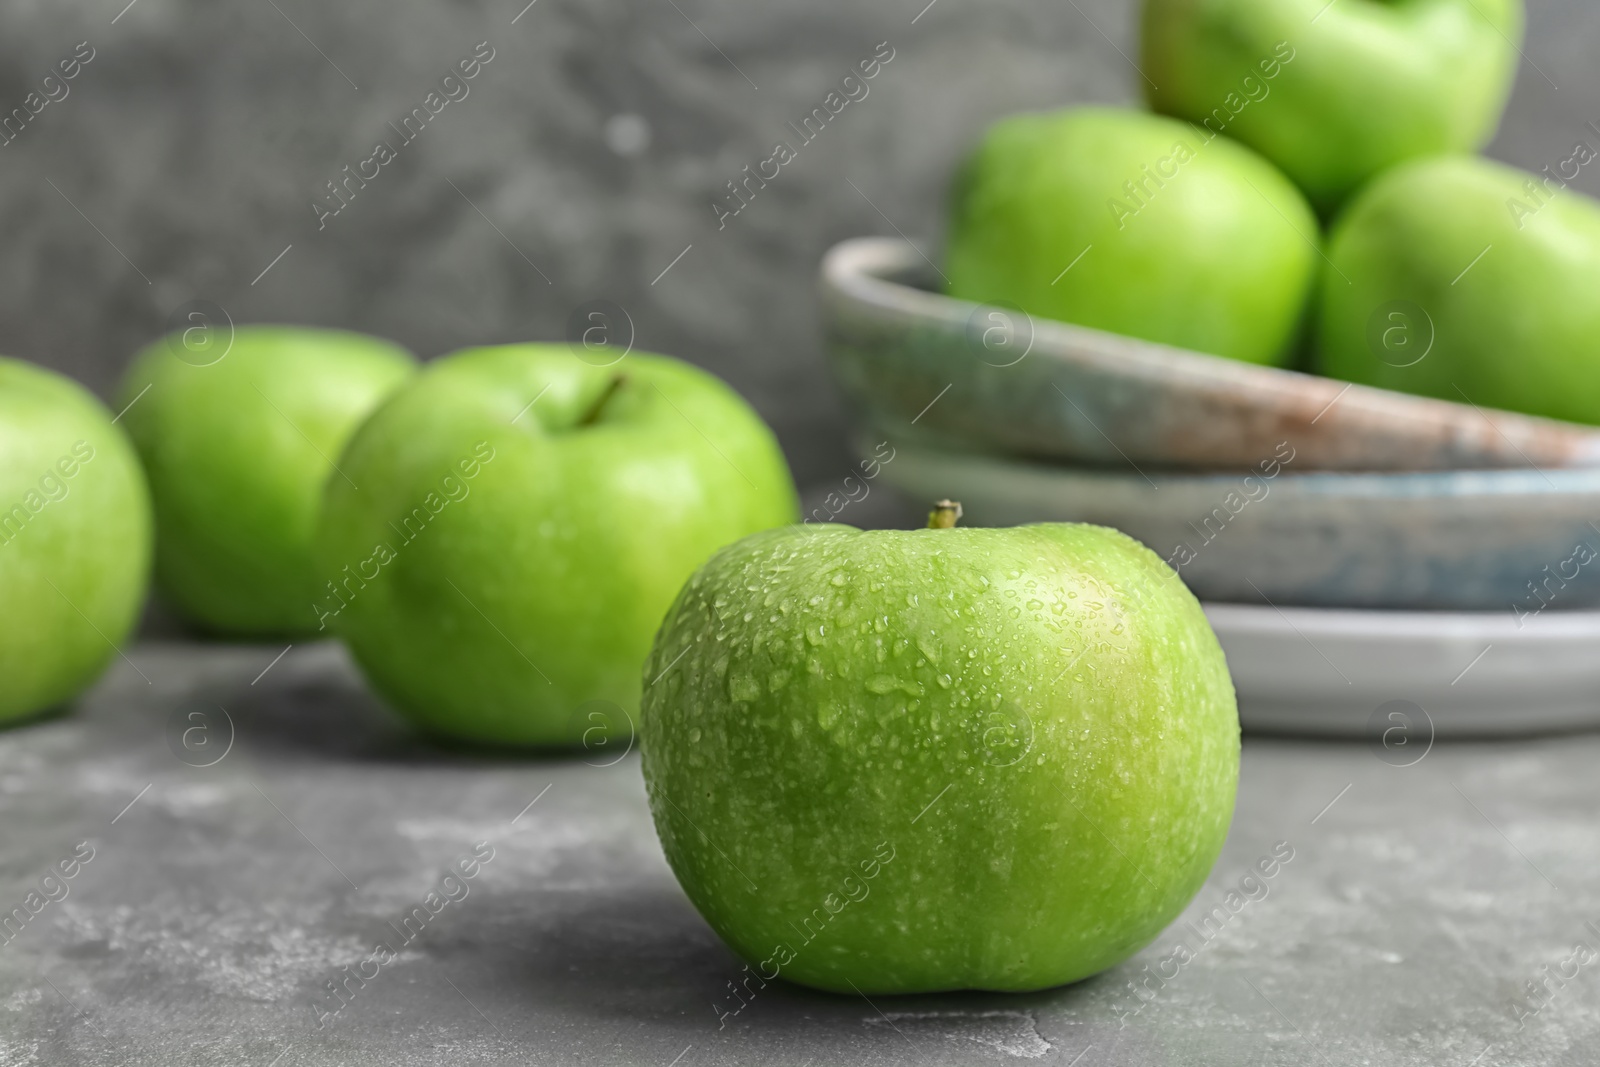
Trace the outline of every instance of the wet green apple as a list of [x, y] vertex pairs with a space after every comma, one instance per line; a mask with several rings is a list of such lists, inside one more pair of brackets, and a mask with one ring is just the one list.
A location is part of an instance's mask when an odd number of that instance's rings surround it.
[[1148, 99], [1156, 110], [1196, 122], [1252, 146], [1289, 174], [1321, 210], [1331, 210], [1363, 183], [1385, 169], [1414, 158], [1480, 149], [1496, 131], [1509, 94], [1523, 30], [1523, 0], [1144, 0], [1142, 58]]
[[1600, 214], [1600, 202], [1537, 176], [1479, 158], [1455, 157], [1413, 163], [1383, 176], [1354, 200], [1333, 232], [1328, 255], [1336, 268], [1323, 279], [1319, 366], [1329, 376], [1460, 402], [1600, 425]]
[[400, 711], [431, 734], [477, 743], [524, 746], [567, 745], [629, 741], [640, 692], [640, 669], [662, 615], [685, 579], [715, 550], [752, 532], [797, 520], [798, 503], [791, 477], [773, 434], [743, 400], [719, 379], [677, 360], [637, 352], [606, 368], [581, 361], [567, 346], [526, 344], [468, 350], [440, 359], [376, 413], [351, 442], [339, 464], [352, 481], [329, 481], [317, 555], [326, 585], [316, 604], [322, 622], [340, 633], [373, 685]]
[[149, 499], [135, 453], [109, 413], [90, 394], [66, 378], [23, 362], [0, 358], [0, 602], [6, 607], [0, 623], [0, 724], [41, 712], [77, 694], [101, 673], [137, 620], [148, 581], [152, 537]]
[[960, 171], [955, 188], [945, 271], [952, 296], [1254, 363], [1282, 364], [1291, 355], [1319, 261], [1319, 227], [1303, 197], [1281, 173], [1251, 150], [1186, 123], [1134, 111], [1084, 108], [1006, 118], [991, 129]]
[[836, 524], [759, 533], [721, 551], [692, 577], [666, 617], [646, 667], [640, 741], [652, 812], [665, 855], [693, 904], [764, 982], [776, 977], [841, 992], [908, 993], [958, 989], [1029, 990], [1071, 982], [1110, 967], [1152, 940], [1198, 891], [1220, 851], [1233, 810], [1239, 761], [1239, 728], [1234, 693], [1220, 648], [1195, 598], [1155, 554], [1117, 531], [1086, 525], [1052, 524], [1013, 528], [865, 532]]
[[129, 406], [124, 420], [148, 472], [157, 520], [156, 581], [163, 598], [193, 623], [213, 631], [242, 637], [315, 632], [318, 620], [309, 607], [320, 585], [312, 565], [311, 542], [325, 480], [338, 475], [333, 461], [356, 428], [381, 401], [416, 372], [411, 355], [389, 342], [355, 333], [262, 325], [237, 328], [228, 347], [220, 329], [202, 333], [199, 327], [156, 341], [137, 355], [124, 380], [120, 403]]

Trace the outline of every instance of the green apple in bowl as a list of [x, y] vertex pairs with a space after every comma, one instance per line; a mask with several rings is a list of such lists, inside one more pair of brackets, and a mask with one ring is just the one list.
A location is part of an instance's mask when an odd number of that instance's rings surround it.
[[944, 271], [951, 296], [1254, 363], [1283, 364], [1291, 357], [1318, 265], [1319, 224], [1302, 196], [1282, 174], [1251, 150], [1187, 123], [1134, 111], [1083, 108], [1010, 117], [995, 125], [963, 166], [956, 181]]
[[350, 436], [378, 404], [416, 372], [411, 354], [387, 341], [354, 333], [283, 326], [259, 325], [201, 333], [199, 327], [158, 340], [139, 353], [124, 378], [121, 403], [128, 406], [125, 421], [149, 476], [157, 523], [156, 582], [163, 597], [184, 616], [204, 629], [235, 636], [293, 635], [317, 631], [317, 617], [310, 607], [320, 585], [312, 564], [311, 543], [325, 480], [342, 477], [333, 462]]
[[148, 582], [152, 537], [149, 499], [135, 452], [109, 414], [88, 392], [64, 377], [20, 361], [0, 358], [0, 598], [6, 606], [0, 635], [0, 725], [46, 710], [78, 693], [100, 675], [136, 622]]
[[1158, 111], [1192, 121], [1251, 145], [1287, 173], [1322, 211], [1331, 211], [1363, 183], [1389, 167], [1419, 157], [1479, 150], [1498, 127], [1512, 84], [1525, 20], [1520, 0], [1144, 0], [1141, 59], [1149, 102]]
[[911, 993], [961, 989], [1026, 991], [1071, 982], [1112, 966], [1151, 941], [1193, 898], [1216, 860], [1231, 820], [1239, 763], [1239, 728], [1234, 692], [1220, 647], [1195, 598], [1155, 554], [1119, 532], [1088, 525], [1048, 524], [1006, 529], [952, 529], [865, 532], [841, 525], [814, 525], [756, 534], [717, 553], [685, 586], [665, 619], [648, 662], [639, 738], [653, 817], [666, 856], [691, 902], [765, 982], [777, 977], [842, 993]]
[[1590, 424], [1600, 423], [1600, 204], [1529, 173], [1479, 158], [1448, 157], [1413, 163], [1382, 176], [1353, 201], [1334, 230], [1328, 253], [1335, 268], [1324, 277], [1318, 356], [1323, 373], [1346, 380], [1465, 403]]
[[396, 709], [435, 736], [486, 745], [559, 746], [630, 741], [641, 688], [640, 669], [662, 615], [687, 576], [718, 548], [753, 532], [797, 520], [798, 498], [776, 439], [754, 411], [721, 380], [675, 359], [636, 352], [606, 368], [581, 360], [567, 346], [527, 344], [465, 350], [439, 360], [377, 412], [355, 436], [339, 462], [351, 480], [330, 479], [316, 549], [325, 585], [317, 602], [319, 616], [345, 640], [368, 678]]

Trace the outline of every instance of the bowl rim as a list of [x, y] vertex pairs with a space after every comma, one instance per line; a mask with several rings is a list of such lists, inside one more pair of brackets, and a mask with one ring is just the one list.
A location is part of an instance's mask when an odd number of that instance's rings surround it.
[[[1288, 488], [1303, 498], [1319, 496], [1341, 496], [1352, 500], [1403, 497], [1413, 500], [1503, 496], [1594, 497], [1596, 520], [1600, 524], [1600, 468], [1589, 467], [1505, 469], [1501, 468], [1409, 471], [1367, 471], [1293, 470], [1286, 464], [1272, 477], [1249, 471], [1176, 471], [1168, 469], [1128, 470], [1073, 465], [1036, 458], [966, 450], [887, 436], [889, 444], [925, 462], [947, 461], [1030, 477], [1079, 483], [1130, 484], [1154, 494], [1164, 486], [1182, 490], [1237, 487], [1247, 478], [1264, 479], [1276, 487]], [[867, 433], [856, 434], [855, 450], [865, 458], [873, 454], [866, 446]]]
[[[1072, 366], [1165, 389], [1188, 387], [1199, 398], [1216, 397], [1229, 407], [1277, 408], [1306, 422], [1301, 433], [1331, 413], [1326, 430], [1344, 424], [1349, 435], [1394, 422], [1407, 425], [1420, 438], [1430, 433], [1446, 438], [1470, 435], [1484, 443], [1479, 450], [1506, 457], [1504, 466], [1451, 468], [1317, 467], [1330, 473], [1452, 473], [1463, 470], [1520, 470], [1515, 456], [1528, 457], [1523, 445], [1540, 452], [1544, 441], [1563, 442], [1564, 461], [1528, 465], [1534, 470], [1600, 469], [1600, 427], [1354, 383], [1297, 370], [1249, 363], [1020, 312], [1028, 321], [1033, 341], [1028, 352], [1061, 367]], [[901, 281], [908, 274], [939, 270], [917, 245], [905, 237], [851, 237], [830, 247], [820, 263], [818, 282], [829, 341], [849, 332], [844, 313], [850, 309], [905, 326], [936, 324], [950, 330], [966, 330], [975, 310], [987, 306]]]

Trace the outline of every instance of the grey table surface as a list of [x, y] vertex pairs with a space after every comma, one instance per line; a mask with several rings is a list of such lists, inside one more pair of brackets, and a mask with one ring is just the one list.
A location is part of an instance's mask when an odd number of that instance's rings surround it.
[[[1395, 767], [1362, 744], [1247, 738], [1237, 813], [1223, 857], [1186, 917], [1127, 964], [1071, 987], [1025, 996], [838, 997], [773, 983], [737, 1007], [728, 990], [742, 966], [689, 906], [664, 862], [649, 821], [637, 755], [514, 760], [439, 750], [414, 737], [371, 696], [339, 646], [213, 645], [161, 641], [137, 644], [66, 714], [0, 733], [0, 908], [18, 907], [52, 867], [86, 842], [94, 855], [0, 951], [0, 1067], [46, 1064], [564, 1064], [773, 1064], [988, 1064], [1025, 1060], [1079, 1066], [1173, 1064], [1592, 1064], [1600, 1023], [1587, 946], [1600, 946], [1596, 859], [1599, 737], [1575, 736], [1495, 744], [1436, 744], [1413, 766]], [[394, 929], [480, 841], [494, 855], [407, 945]], [[338, 1010], [326, 987], [385, 939], [402, 948]], [[185, 753], [177, 738], [194, 709], [210, 709], [217, 763]], [[1281, 841], [1294, 857], [1229, 911], [1225, 896]], [[1173, 959], [1180, 936], [1196, 951], [1181, 967]], [[1189, 926], [1221, 905], [1205, 938]]]

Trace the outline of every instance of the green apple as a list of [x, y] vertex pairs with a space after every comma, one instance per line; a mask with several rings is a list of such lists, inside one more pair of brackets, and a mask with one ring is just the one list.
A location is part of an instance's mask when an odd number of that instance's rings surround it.
[[652, 811], [665, 855], [694, 906], [765, 982], [775, 977], [841, 992], [908, 993], [970, 988], [1019, 992], [1071, 982], [1112, 966], [1152, 940], [1196, 894], [1220, 852], [1233, 809], [1239, 762], [1239, 727], [1234, 693], [1220, 647], [1195, 598], [1155, 554], [1119, 532], [1088, 525], [1050, 524], [1013, 528], [865, 532], [834, 524], [759, 533], [723, 550], [696, 573], [668, 612], [647, 665], [639, 740]]
[[1368, 179], [1400, 162], [1432, 155], [1473, 151], [1488, 143], [1498, 125], [1511, 88], [1523, 30], [1522, 0], [1144, 0], [1142, 56], [1148, 100], [1156, 110], [1190, 120], [1249, 144], [1283, 169], [1323, 211], [1331, 210]]
[[1336, 269], [1325, 276], [1319, 331], [1319, 367], [1330, 376], [1444, 399], [1599, 425], [1600, 421], [1600, 204], [1537, 176], [1479, 158], [1449, 157], [1409, 164], [1378, 179], [1353, 202], [1334, 230], [1329, 255]]
[[[685, 579], [715, 550], [747, 534], [797, 520], [798, 498], [777, 441], [759, 417], [723, 382], [678, 360], [635, 352], [611, 367], [592, 366], [561, 345], [524, 344], [466, 350], [441, 359], [376, 413], [354, 438], [339, 463], [351, 480], [329, 480], [317, 554], [326, 584], [317, 602], [318, 614], [343, 637], [372, 684], [400, 711], [431, 734], [477, 743], [540, 746], [629, 738], [640, 692], [639, 672], [662, 615]], [[625, 713], [612, 719], [595, 705]]]
[[1283, 364], [1291, 355], [1318, 263], [1319, 224], [1301, 195], [1283, 175], [1247, 148], [1183, 122], [1133, 111], [1085, 108], [1011, 117], [996, 124], [962, 168], [956, 183], [945, 271], [951, 296], [1255, 363]]
[[194, 623], [217, 632], [244, 637], [315, 632], [318, 620], [310, 606], [321, 584], [312, 565], [311, 545], [324, 482], [339, 475], [333, 462], [356, 428], [378, 404], [416, 372], [412, 356], [392, 343], [354, 333], [260, 324], [237, 329], [228, 346], [223, 331], [201, 332], [199, 327], [156, 341], [137, 355], [124, 380], [120, 403], [128, 406], [125, 421], [148, 473], [157, 521], [156, 581], [165, 599]]
[[152, 540], [150, 508], [145, 482], [132, 447], [99, 402], [69, 379], [23, 362], [0, 358], [0, 602], [6, 607], [0, 623], [0, 724], [26, 717], [76, 695], [99, 675], [137, 620], [148, 581]]

